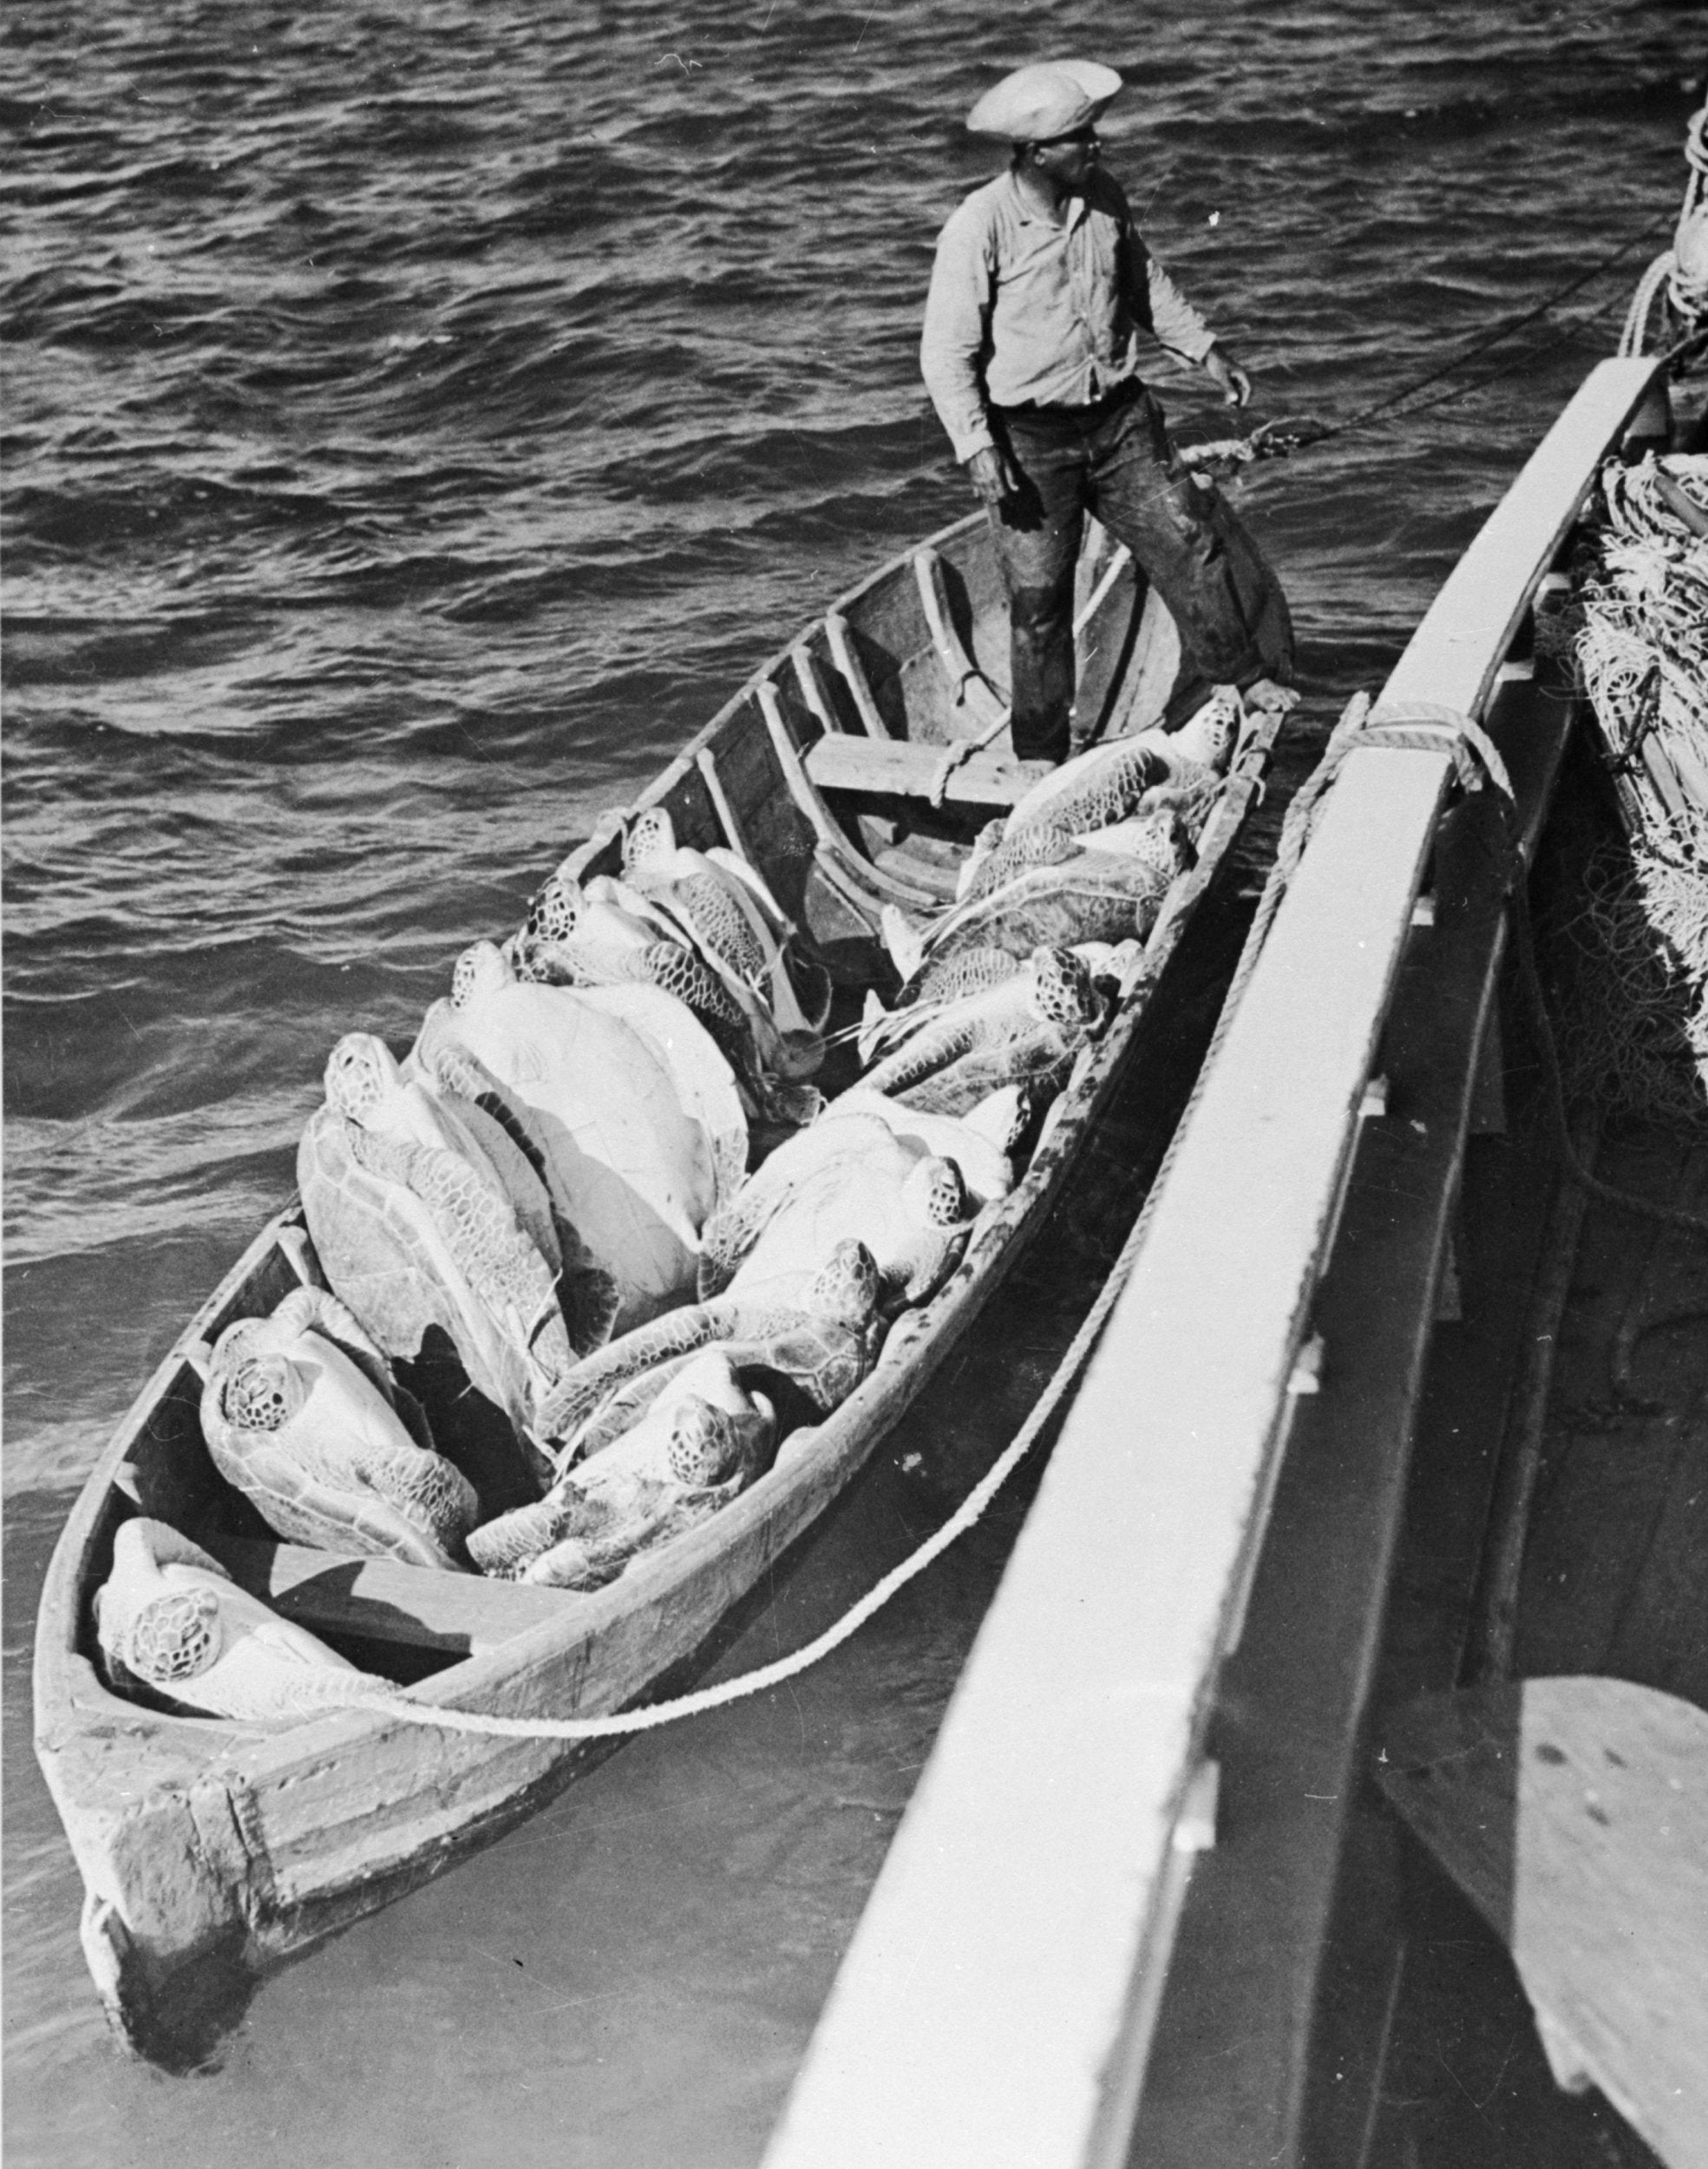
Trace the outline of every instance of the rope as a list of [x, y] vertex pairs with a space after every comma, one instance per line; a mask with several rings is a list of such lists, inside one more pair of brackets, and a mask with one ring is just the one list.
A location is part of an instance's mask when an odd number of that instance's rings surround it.
[[1325, 436], [1339, 436], [1364, 426], [1450, 373], [1474, 360], [1548, 313], [1560, 302], [1569, 298], [1675, 220], [1671, 211], [1648, 221], [1631, 237], [1529, 309], [1409, 384], [1325, 432]]
[[1555, 1038], [1536, 960], [1535, 940], [1526, 883], [1521, 878], [1512, 882], [1510, 899], [1519, 982], [1531, 1012], [1543, 1066], [1545, 1105], [1554, 1144], [1570, 1178], [1591, 1195], [1633, 1214], [1708, 1240], [1708, 1216], [1685, 1209], [1662, 1206], [1601, 1181], [1587, 1167], [1578, 1154], [1567, 1111], [1564, 1083]]
[[1674, 252], [1670, 246], [1654, 258], [1638, 282], [1622, 328], [1617, 351], [1622, 359], [1640, 357], [1645, 351], [1649, 319], [1654, 303], [1675, 264]]

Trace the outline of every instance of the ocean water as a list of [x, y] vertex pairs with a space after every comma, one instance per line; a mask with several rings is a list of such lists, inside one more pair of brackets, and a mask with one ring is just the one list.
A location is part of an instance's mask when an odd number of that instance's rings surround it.
[[[5, 2141], [12, 2164], [304, 2165], [341, 2155], [390, 2169], [756, 2162], [1012, 1538], [1024, 1490], [836, 1658], [790, 1688], [621, 1749], [506, 1841], [267, 1983], [207, 2071], [176, 2079], [121, 2061], [107, 2040], [77, 1949], [79, 1883], [29, 1750], [29, 1664], [36, 1598], [56, 1528], [113, 1425], [194, 1305], [291, 1185], [293, 1148], [331, 1041], [354, 1025], [406, 1036], [467, 940], [509, 927], [539, 876], [839, 588], [970, 504], [916, 377], [918, 321], [937, 226], [993, 163], [959, 117], [1001, 69], [1050, 51], [1103, 57], [1129, 78], [1105, 134], [1154, 245], [1258, 380], [1254, 416], [1357, 416], [1628, 245], [1569, 299], [1398, 413], [1247, 475], [1235, 497], [1290, 591], [1313, 715], [1380, 678], [1452, 560], [1589, 363], [1611, 349], [1632, 281], [1671, 226], [1705, 57], [1700, 15], [1660, 0], [1405, 9], [1351, 0], [1123, 10], [756, 0], [257, 3], [258, 0], [35, 0], [4, 23], [5, 913]], [[1092, 1241], [1039, 1267], [989, 1360], [883, 1453], [815, 1540], [743, 1615], [717, 1669], [742, 1669], [812, 1634], [928, 1530], [1011, 1434], [1096, 1264]], [[1162, 373], [1163, 399], [1181, 427], [1219, 433], [1205, 393]]]

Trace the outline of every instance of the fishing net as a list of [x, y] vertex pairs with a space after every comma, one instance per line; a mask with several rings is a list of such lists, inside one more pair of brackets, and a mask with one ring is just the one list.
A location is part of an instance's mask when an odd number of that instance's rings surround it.
[[1581, 685], [1593, 706], [1607, 763], [1624, 815], [1624, 837], [1600, 850], [1586, 868], [1580, 904], [1559, 928], [1567, 996], [1561, 1054], [1572, 1088], [1616, 1111], [1708, 1128], [1708, 456], [1649, 456], [1632, 465], [1610, 462], [1601, 476], [1599, 512], [1569, 608], [1554, 615], [1546, 645], [1570, 639]]

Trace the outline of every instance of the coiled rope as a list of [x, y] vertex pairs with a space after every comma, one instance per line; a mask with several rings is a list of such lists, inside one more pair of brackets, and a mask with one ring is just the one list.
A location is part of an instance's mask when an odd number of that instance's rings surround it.
[[[1652, 259], [1639, 281], [1625, 322], [1618, 352], [1623, 357], [1644, 354], [1650, 316], [1663, 287], [1675, 315], [1693, 324], [1708, 313], [1708, 108], [1706, 104], [1690, 121], [1684, 155], [1692, 171], [1672, 244]], [[1674, 351], [1702, 334], [1688, 332]]]

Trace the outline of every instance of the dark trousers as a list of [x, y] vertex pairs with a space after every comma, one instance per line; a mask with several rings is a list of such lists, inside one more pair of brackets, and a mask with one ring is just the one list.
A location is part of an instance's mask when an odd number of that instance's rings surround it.
[[1116, 540], [1127, 546], [1174, 617], [1181, 640], [1181, 667], [1167, 720], [1181, 722], [1217, 683], [1247, 685], [1266, 675], [1283, 679], [1292, 672], [1292, 637], [1279, 585], [1218, 493], [1193, 481], [1172, 454], [1159, 405], [1142, 386], [1131, 382], [1094, 407], [996, 409], [991, 420], [1024, 478], [1024, 488], [990, 514], [1011, 609], [1012, 740], [1017, 757], [1058, 762], [1069, 757], [1075, 679], [1073, 628], [1074, 579], [1085, 513], [1092, 513]]

